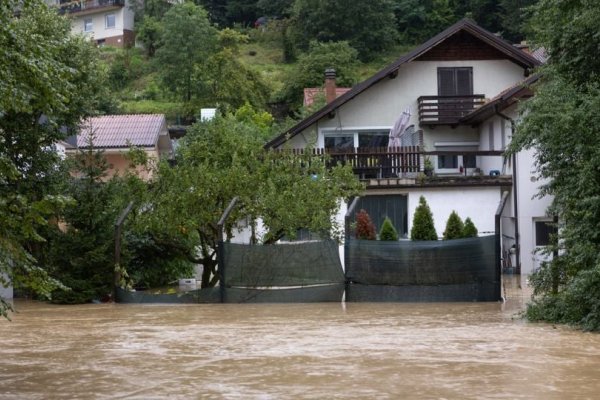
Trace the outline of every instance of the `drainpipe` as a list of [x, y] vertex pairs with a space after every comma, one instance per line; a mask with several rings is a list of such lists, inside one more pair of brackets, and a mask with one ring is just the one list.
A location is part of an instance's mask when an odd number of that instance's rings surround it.
[[[516, 273], [519, 274], [521, 273], [520, 255], [520, 243], [519, 226], [518, 209], [517, 176], [517, 162], [516, 155], [514, 152], [512, 155], [513, 170], [512, 168], [513, 190], [513, 199], [515, 219], [516, 222], [515, 227], [515, 244], [516, 250], [515, 254], [516, 260]], [[499, 111], [497, 105], [494, 108], [494, 113], [505, 120], [509, 121], [511, 126], [511, 131], [514, 135], [516, 125], [515, 121], [511, 118], [504, 114]]]

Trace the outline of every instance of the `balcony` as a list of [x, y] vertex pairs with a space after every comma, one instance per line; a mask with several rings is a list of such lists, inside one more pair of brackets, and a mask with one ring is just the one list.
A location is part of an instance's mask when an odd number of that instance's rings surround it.
[[62, 2], [58, 5], [59, 9], [59, 14], [72, 14], [74, 13], [85, 14], [93, 12], [99, 9], [105, 9], [125, 7], [125, 0], [91, 0], [69, 1], [61, 1]]
[[501, 157], [505, 154], [501, 151], [432, 151], [424, 152], [420, 146], [407, 146], [394, 148], [383, 147], [365, 148], [352, 148], [334, 151], [322, 148], [306, 149], [295, 149], [291, 150], [294, 154], [301, 155], [308, 151], [314, 155], [327, 155], [330, 165], [342, 164], [351, 165], [355, 174], [358, 178], [366, 183], [368, 188], [401, 187], [427, 186], [432, 187], [461, 186], [510, 186], [512, 181], [511, 177], [475, 168], [464, 169], [452, 174], [445, 173], [439, 175], [434, 172], [430, 173], [424, 170], [426, 158], [430, 158], [440, 155], [459, 156], [468, 155], [478, 157]]
[[418, 98], [419, 122], [421, 126], [426, 125], [430, 126], [441, 125], [458, 125], [460, 119], [478, 107], [485, 103], [485, 97], [482, 93], [477, 95], [459, 96], [422, 96]]

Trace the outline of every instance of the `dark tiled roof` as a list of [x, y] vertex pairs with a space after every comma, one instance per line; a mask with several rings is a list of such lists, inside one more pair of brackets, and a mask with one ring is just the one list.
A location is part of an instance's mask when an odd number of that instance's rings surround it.
[[131, 145], [143, 147], [153, 147], [157, 145], [158, 139], [161, 131], [166, 130], [166, 123], [165, 116], [161, 114], [136, 114], [132, 115], [109, 115], [89, 118], [82, 124], [80, 133], [77, 136], [77, 147], [89, 147], [89, 141], [90, 133], [93, 132], [93, 145], [97, 148], [125, 148]]
[[540, 78], [540, 74], [535, 74], [503, 91], [483, 105], [462, 118], [459, 122], [462, 124], [477, 124], [493, 115], [496, 111], [500, 111], [513, 104], [518, 100], [524, 97], [531, 96], [532, 94], [530, 87], [533, 84]]
[[540, 61], [490, 32], [480, 27], [470, 19], [464, 18], [398, 59], [368, 79], [355, 86], [349, 91], [303, 120], [287, 131], [268, 142], [265, 147], [275, 147], [280, 145], [327, 115], [333, 112], [339, 107], [357, 96], [386, 77], [393, 76], [402, 65], [415, 59], [422, 55], [448, 38], [461, 31], [466, 31], [502, 53], [509, 59], [524, 68], [531, 68], [541, 65]]

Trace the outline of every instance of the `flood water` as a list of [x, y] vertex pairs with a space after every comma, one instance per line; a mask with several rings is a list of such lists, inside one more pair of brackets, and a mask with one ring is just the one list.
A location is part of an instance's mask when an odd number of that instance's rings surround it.
[[314, 304], [117, 305], [113, 304], [62, 306], [18, 300], [12, 322], [0, 321], [0, 399], [89, 398], [232, 398], [255, 399], [305, 398], [476, 399], [600, 399], [600, 335], [581, 332], [558, 326], [527, 323], [515, 315], [523, 308], [524, 298], [514, 281], [508, 283], [509, 298], [506, 303], [447, 303], [413, 304], [382, 303]]

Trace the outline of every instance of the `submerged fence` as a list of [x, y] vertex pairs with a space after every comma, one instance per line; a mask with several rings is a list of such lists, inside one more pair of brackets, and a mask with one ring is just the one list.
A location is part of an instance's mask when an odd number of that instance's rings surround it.
[[350, 238], [346, 244], [346, 277], [348, 282], [345, 301], [495, 301], [500, 299], [500, 284], [496, 269], [496, 236], [492, 235], [483, 237], [442, 241], [401, 241], [393, 242], [358, 240]]

